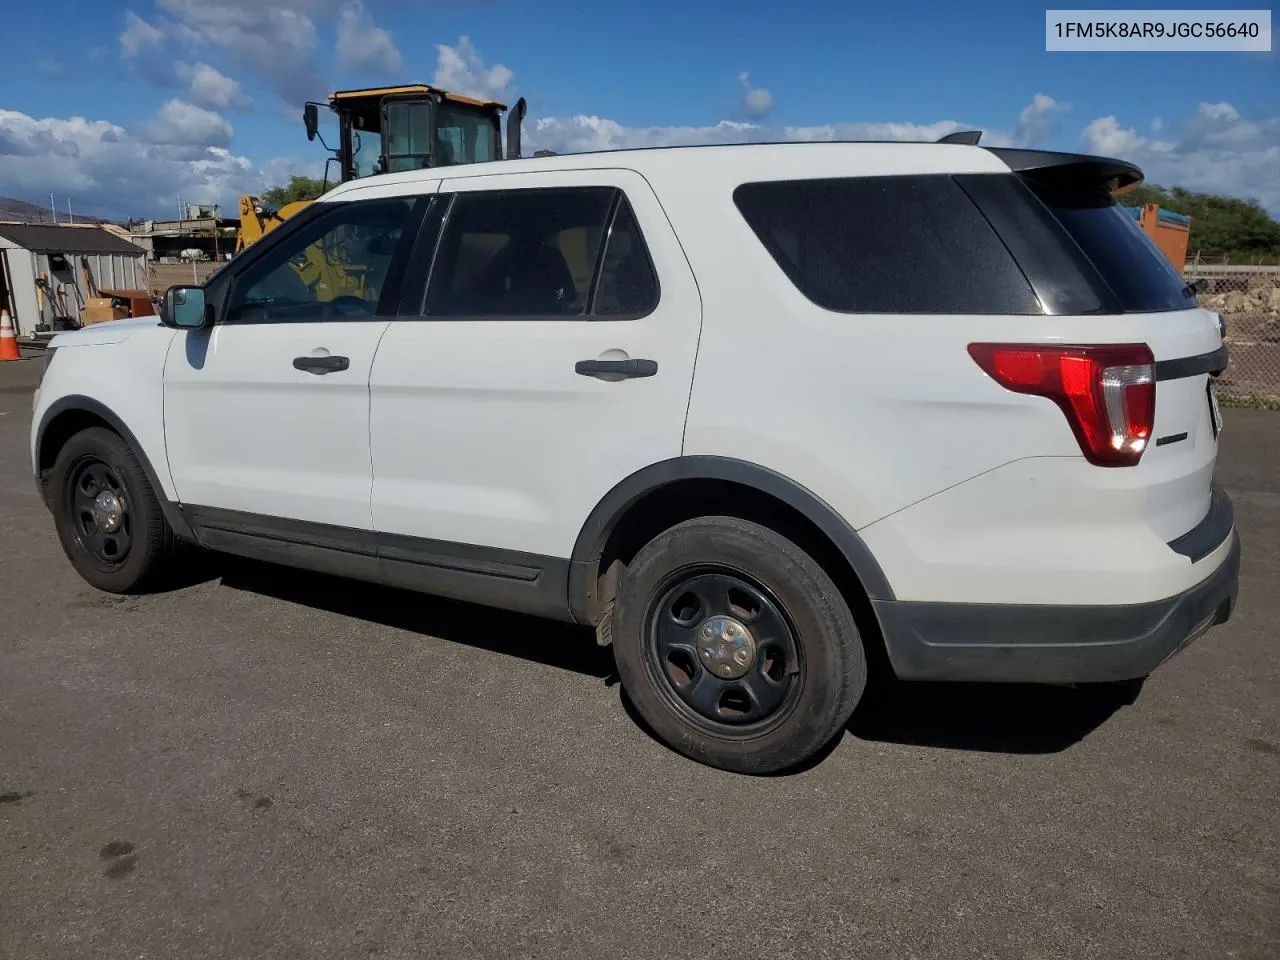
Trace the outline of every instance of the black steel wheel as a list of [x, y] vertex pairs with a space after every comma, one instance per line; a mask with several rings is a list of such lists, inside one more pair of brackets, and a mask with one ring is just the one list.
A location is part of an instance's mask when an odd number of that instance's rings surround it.
[[116, 569], [127, 560], [131, 544], [131, 521], [128, 498], [122, 482], [109, 464], [91, 455], [86, 455], [73, 465], [71, 481], [67, 486], [68, 509], [72, 517], [76, 541], [89, 559], [107, 570]]
[[640, 715], [662, 741], [684, 755], [716, 767], [746, 773], [774, 773], [805, 762], [831, 743], [847, 722], [866, 684], [866, 658], [850, 609], [829, 576], [796, 544], [762, 525], [731, 517], [705, 517], [683, 522], [653, 538], [628, 564], [614, 603], [612, 629], [614, 656], [625, 691]]
[[693, 568], [674, 573], [652, 595], [644, 623], [648, 642], [646, 661], [661, 689], [688, 711], [692, 722], [725, 736], [754, 736], [770, 724], [780, 722], [794, 705], [803, 681], [803, 658], [794, 629], [774, 598], [744, 572], [728, 568]]
[[138, 592], [157, 585], [162, 579], [177, 572], [172, 562], [179, 553], [178, 543], [161, 510], [158, 499], [137, 456], [119, 435], [101, 426], [83, 430], [69, 438], [58, 453], [49, 480], [51, 510], [62, 547], [73, 567], [86, 582], [101, 590], [116, 593]]

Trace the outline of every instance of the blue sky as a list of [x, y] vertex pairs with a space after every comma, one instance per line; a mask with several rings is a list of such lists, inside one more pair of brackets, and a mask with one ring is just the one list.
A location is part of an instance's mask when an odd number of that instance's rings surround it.
[[1142, 164], [1151, 181], [1255, 197], [1280, 214], [1280, 58], [1274, 53], [1047, 53], [1044, 49], [1044, 7], [1025, 3], [854, 4], [648, 0], [645, 4], [423, 0], [61, 0], [57, 20], [38, 13], [39, 5], [5, 3], [6, 34], [30, 38], [22, 48], [7, 50], [0, 104], [0, 194], [47, 202], [49, 190], [84, 211], [116, 216], [168, 214], [178, 198], [231, 205], [241, 191], [255, 192], [293, 172], [317, 173], [325, 158], [320, 146], [306, 141], [299, 118], [302, 98], [323, 99], [331, 89], [394, 80], [418, 80], [530, 103], [525, 146], [567, 150], [648, 144], [765, 139], [881, 138], [930, 139], [964, 125], [985, 129], [989, 141], [1119, 154]]

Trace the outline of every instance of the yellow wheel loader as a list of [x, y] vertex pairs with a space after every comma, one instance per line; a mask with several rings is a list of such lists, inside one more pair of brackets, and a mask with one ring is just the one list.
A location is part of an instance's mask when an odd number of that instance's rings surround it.
[[[469, 97], [423, 83], [333, 92], [327, 103], [307, 102], [302, 115], [308, 140], [318, 139], [332, 155], [326, 163], [324, 183], [328, 188], [330, 164], [338, 163], [339, 183], [383, 173], [520, 157], [521, 125], [527, 108], [524, 98], [519, 99], [508, 115], [504, 150], [500, 118], [508, 107], [500, 102]], [[308, 200], [295, 201], [276, 208], [253, 195], [240, 197], [240, 224], [236, 240], [236, 254], [312, 203]], [[338, 258], [317, 254], [294, 266], [309, 287], [323, 280], [322, 288], [331, 294], [353, 292], [364, 272], [361, 265], [338, 262]], [[330, 147], [319, 134], [319, 110], [325, 106], [337, 116], [339, 141], [336, 148]]]

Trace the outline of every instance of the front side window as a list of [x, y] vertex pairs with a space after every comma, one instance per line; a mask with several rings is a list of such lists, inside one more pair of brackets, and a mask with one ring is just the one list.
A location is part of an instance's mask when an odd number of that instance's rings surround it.
[[234, 279], [224, 316], [230, 322], [270, 322], [371, 317], [377, 313], [380, 299], [386, 291], [403, 233], [413, 217], [414, 198], [390, 198], [377, 200], [342, 203], [306, 225], [269, 250]]

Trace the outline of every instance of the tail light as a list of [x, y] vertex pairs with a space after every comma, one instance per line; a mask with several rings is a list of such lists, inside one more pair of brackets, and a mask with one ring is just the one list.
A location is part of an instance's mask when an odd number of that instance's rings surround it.
[[1049, 398], [1063, 410], [1087, 461], [1100, 466], [1132, 466], [1138, 463], [1151, 437], [1155, 411], [1155, 366], [1153, 354], [1146, 344], [1104, 345], [1070, 345], [973, 343], [967, 348], [971, 356], [987, 374], [1008, 390]]

